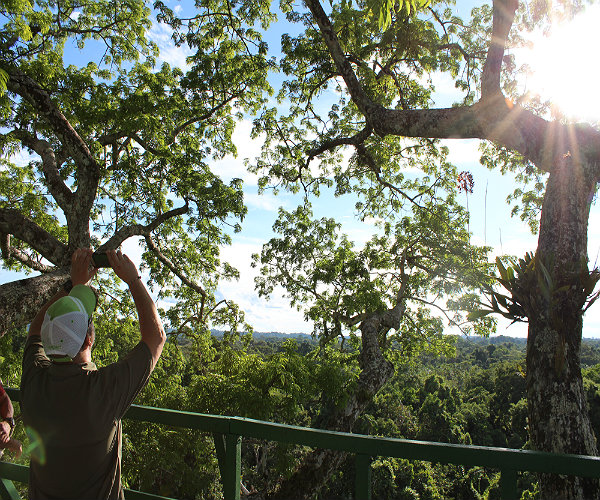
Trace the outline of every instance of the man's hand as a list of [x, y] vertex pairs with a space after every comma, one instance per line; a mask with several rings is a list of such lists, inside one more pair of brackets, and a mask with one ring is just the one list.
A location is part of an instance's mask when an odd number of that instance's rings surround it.
[[6, 447], [8, 449], [15, 455], [15, 459], [17, 459], [21, 456], [22, 452], [22, 444], [19, 440], [11, 438], [8, 443]]
[[71, 267], [71, 280], [73, 286], [81, 284], [85, 285], [93, 278], [97, 271], [91, 264], [93, 251], [88, 248], [80, 248], [75, 251], [72, 256]]
[[6, 446], [10, 440], [11, 428], [9, 423], [5, 421], [1, 421], [3, 422], [0, 422], [0, 447], [6, 447]]
[[108, 249], [107, 254], [110, 265], [119, 278], [125, 282], [129, 287], [136, 280], [139, 278], [139, 273], [135, 265], [126, 254], [125, 256], [121, 251], [109, 250]]
[[18, 459], [22, 453], [22, 443], [18, 440], [10, 438], [9, 438], [7, 442], [5, 444], [4, 442], [0, 442], [0, 448], [5, 448], [14, 453], [16, 459]]

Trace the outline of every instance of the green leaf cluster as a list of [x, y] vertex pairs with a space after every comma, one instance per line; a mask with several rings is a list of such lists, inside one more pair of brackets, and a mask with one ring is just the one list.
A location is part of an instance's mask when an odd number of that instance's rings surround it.
[[[193, 340], [171, 336], [148, 385], [135, 403], [184, 410], [245, 416], [304, 426], [315, 426], [319, 409], [333, 401], [343, 405], [344, 392], [351, 388], [357, 368], [355, 348], [342, 349], [338, 342], [319, 348], [316, 342], [306, 346], [290, 340], [240, 342], [232, 343], [207, 334]], [[503, 447], [527, 448], [524, 360], [524, 342], [509, 338], [489, 340], [457, 337], [443, 358], [436, 354], [422, 354], [410, 362], [399, 363], [395, 374], [370, 404], [355, 426], [354, 432], [384, 436]], [[211, 435], [163, 426], [124, 420], [124, 456], [123, 479], [127, 487], [179, 498], [218, 498], [222, 495], [215, 451]], [[373, 498], [475, 498], [496, 498], [498, 491], [497, 472], [484, 469], [432, 464], [381, 457], [373, 461]], [[264, 493], [300, 462], [307, 450], [247, 438], [242, 447], [243, 483]], [[138, 324], [120, 319], [102, 304], [95, 318], [97, 335], [93, 356], [99, 366], [115, 361], [133, 347], [139, 339]], [[0, 357], [4, 385], [14, 387], [19, 385], [21, 359], [26, 332], [22, 330], [0, 338]], [[584, 341], [582, 355], [587, 367], [583, 371], [586, 394], [595, 426], [600, 423], [599, 344]], [[354, 462], [349, 458], [332, 478], [321, 498], [331, 498], [351, 494]], [[524, 474], [519, 480], [519, 488], [534, 491], [536, 478]], [[19, 423], [16, 436], [28, 442]]]
[[254, 266], [260, 266], [260, 274], [255, 280], [259, 294], [269, 297], [277, 287], [283, 287], [292, 304], [304, 311], [306, 319], [313, 322], [316, 333], [326, 340], [355, 330], [368, 315], [393, 308], [401, 300], [406, 302], [403, 323], [397, 335], [389, 337], [388, 342], [399, 342], [407, 352], [418, 353], [423, 338], [431, 342], [443, 332], [444, 322], [428, 310], [436, 306], [453, 326], [464, 323], [460, 311], [468, 297], [472, 297], [485, 281], [487, 272], [486, 249], [470, 245], [463, 212], [448, 199], [446, 205], [413, 206], [412, 215], [386, 221], [380, 234], [376, 234], [360, 248], [356, 248], [347, 235], [339, 233], [341, 225], [330, 218], [313, 219], [311, 207], [306, 204], [291, 212], [281, 209], [272, 230], [279, 236], [264, 245], [261, 254], [254, 256]]
[[[596, 269], [588, 271], [587, 262], [582, 262], [571, 271], [564, 269], [557, 275], [552, 258], [542, 259], [539, 254], [528, 252], [522, 259], [509, 259], [509, 265], [506, 266], [500, 257], [495, 258], [498, 275], [496, 279], [510, 294], [506, 295], [489, 288], [488, 292], [490, 303], [489, 307], [472, 311], [468, 316], [472, 321], [492, 313], [498, 313], [514, 321], [525, 321], [530, 318], [534, 311], [539, 311], [540, 301], [544, 301], [547, 306], [542, 309], [549, 311], [551, 323], [560, 331], [561, 317], [573, 311], [577, 314], [582, 314], [598, 299], [598, 292], [593, 293], [600, 278], [600, 272]], [[572, 292], [568, 299], [570, 304], [565, 303], [568, 292]]]

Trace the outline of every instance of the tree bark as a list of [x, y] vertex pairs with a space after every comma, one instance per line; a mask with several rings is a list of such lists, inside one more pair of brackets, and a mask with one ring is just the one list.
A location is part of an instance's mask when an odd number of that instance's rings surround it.
[[31, 321], [41, 306], [52, 297], [70, 276], [70, 269], [65, 267], [49, 273], [30, 278], [12, 282], [2, 285], [2, 293], [0, 293], [0, 309], [3, 313], [0, 317], [0, 335], [4, 335], [8, 329], [24, 325]]
[[[576, 153], [566, 150], [563, 159], [550, 174], [543, 203], [537, 254], [538, 258], [545, 263], [552, 280], [550, 298], [536, 289], [532, 298], [536, 308], [528, 312], [529, 330], [527, 346], [527, 394], [530, 436], [535, 449], [560, 453], [596, 455], [598, 451], [589, 416], [580, 367], [580, 350], [583, 320], [582, 313], [586, 298], [578, 281], [582, 272], [587, 271], [587, 237], [589, 209], [596, 185], [595, 177], [587, 171], [585, 163]], [[600, 483], [596, 480], [574, 477], [544, 474], [540, 476], [541, 499], [600, 499]], [[567, 284], [568, 290], [556, 291]]]

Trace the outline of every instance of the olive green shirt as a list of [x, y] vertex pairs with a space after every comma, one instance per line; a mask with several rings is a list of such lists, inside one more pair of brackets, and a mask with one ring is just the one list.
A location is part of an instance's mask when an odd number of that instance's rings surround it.
[[30, 465], [29, 499], [115, 499], [124, 498], [121, 483], [121, 442], [122, 438], [121, 419], [139, 392], [146, 384], [152, 370], [152, 356], [146, 344], [141, 342], [123, 359], [116, 363], [97, 369], [94, 363], [74, 364], [53, 363], [45, 356], [40, 336], [29, 336], [25, 347], [21, 383], [21, 406], [24, 424], [33, 431], [28, 434], [38, 436], [42, 447], [31, 456], [42, 457], [38, 460], [32, 459]]

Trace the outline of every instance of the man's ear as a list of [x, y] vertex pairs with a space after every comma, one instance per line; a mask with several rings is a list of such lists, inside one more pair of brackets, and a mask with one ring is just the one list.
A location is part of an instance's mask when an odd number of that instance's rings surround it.
[[92, 332], [91, 333], [88, 329], [88, 333], [87, 333], [82, 346], [82, 349], [84, 349], [89, 347], [90, 348], [93, 346], [94, 340]]

